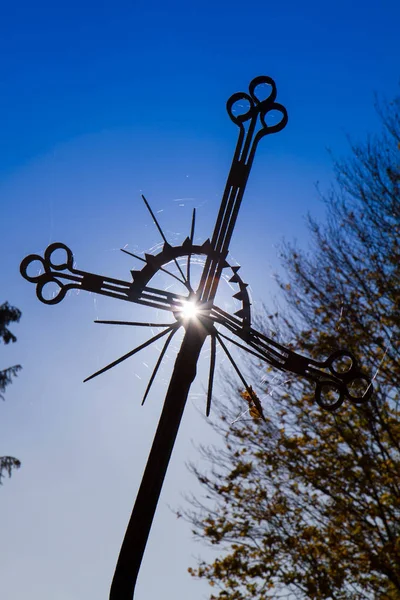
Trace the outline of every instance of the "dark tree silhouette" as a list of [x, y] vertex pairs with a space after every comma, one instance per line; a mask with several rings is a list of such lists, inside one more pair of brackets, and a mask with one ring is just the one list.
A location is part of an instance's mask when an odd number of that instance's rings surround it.
[[[12, 342], [16, 342], [16, 336], [8, 329], [8, 325], [12, 322], [19, 322], [22, 313], [16, 308], [11, 306], [6, 302], [0, 305], [0, 339], [6, 344]], [[0, 398], [4, 401], [4, 393], [7, 387], [12, 381], [13, 377], [17, 376], [22, 367], [19, 365], [15, 365], [0, 371]], [[13, 457], [7, 456], [0, 457], [0, 485], [6, 472], [10, 477], [13, 468], [19, 468], [21, 464], [19, 460]]]
[[312, 388], [303, 382], [289, 381], [277, 387], [276, 371], [270, 370], [266, 390], [271, 396], [262, 403], [268, 422], [261, 422], [253, 405], [243, 418], [235, 419], [245, 408], [246, 393], [236, 394], [219, 407], [219, 418], [214, 426], [223, 437], [223, 449], [201, 448], [210, 466], [207, 472], [191, 466], [205, 492], [204, 500], [192, 498], [192, 508], [185, 515], [194, 526], [194, 533], [221, 550], [214, 562], [201, 562], [190, 573], [208, 580], [213, 590], [211, 600], [263, 600], [280, 597], [346, 600], [400, 598], [400, 246], [400, 98], [378, 110], [382, 120], [382, 133], [360, 145], [352, 144], [350, 158], [335, 163], [336, 184], [324, 198], [328, 220], [322, 225], [309, 218], [312, 247], [307, 253], [288, 243], [281, 250], [287, 278], [279, 281], [286, 303], [282, 314], [264, 314], [261, 319], [268, 334], [278, 329], [284, 338], [294, 340], [293, 348], [316, 358], [329, 355], [336, 348], [348, 348], [374, 375], [374, 396], [364, 405], [345, 404], [335, 413], [324, 411], [312, 402]]

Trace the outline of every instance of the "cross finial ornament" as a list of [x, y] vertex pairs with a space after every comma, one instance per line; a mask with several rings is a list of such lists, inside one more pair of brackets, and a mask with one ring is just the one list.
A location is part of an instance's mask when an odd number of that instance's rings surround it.
[[[164, 245], [158, 254], [141, 257], [123, 250], [144, 264], [141, 269], [131, 271], [131, 280], [124, 281], [75, 269], [72, 251], [63, 243], [52, 243], [43, 255], [28, 255], [21, 263], [21, 276], [36, 285], [37, 297], [46, 304], [58, 304], [71, 289], [80, 289], [163, 310], [173, 318], [169, 323], [110, 321], [97, 321], [101, 323], [162, 328], [160, 333], [90, 376], [87, 381], [103, 373], [164, 336], [165, 341], [144, 395], [145, 401], [166, 351], [175, 333], [182, 327], [186, 331], [176, 359], [159, 423], [119, 556], [110, 592], [110, 600], [129, 600], [133, 598], [137, 577], [159, 497], [189, 391], [196, 374], [197, 362], [205, 342], [209, 337], [211, 348], [206, 414], [210, 413], [216, 357], [217, 343], [223, 349], [262, 419], [263, 409], [259, 400], [245, 379], [226, 345], [226, 340], [278, 370], [291, 372], [315, 383], [315, 400], [323, 409], [336, 410], [347, 400], [354, 403], [365, 403], [372, 395], [372, 382], [361, 370], [354, 355], [346, 350], [335, 350], [328, 358], [320, 361], [305, 357], [283, 346], [252, 327], [250, 302], [246, 284], [239, 273], [240, 267], [228, 263], [229, 247], [258, 143], [266, 135], [279, 132], [286, 126], [288, 120], [286, 108], [276, 101], [277, 92], [275, 82], [269, 76], [258, 76], [250, 82], [248, 92], [234, 93], [227, 102], [227, 113], [239, 130], [238, 139], [212, 237], [201, 244], [194, 244], [195, 210], [192, 219], [190, 234], [180, 246], [170, 246], [147, 200], [143, 199], [163, 239]], [[229, 281], [237, 286], [237, 292], [232, 296], [242, 304], [237, 312], [229, 314], [216, 304], [216, 296], [222, 275], [228, 272], [230, 276]], [[161, 270], [182, 284], [183, 294], [166, 291], [152, 286], [151, 281]], [[198, 285], [194, 284], [192, 275], [193, 257], [203, 256], [204, 264]], [[56, 285], [57, 293], [49, 296], [45, 291], [49, 284]]]

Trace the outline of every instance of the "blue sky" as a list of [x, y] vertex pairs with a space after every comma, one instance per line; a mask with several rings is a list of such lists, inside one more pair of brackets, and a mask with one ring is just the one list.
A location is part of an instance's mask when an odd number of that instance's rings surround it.
[[[42, 252], [50, 242], [63, 241], [72, 248], [79, 268], [122, 278], [129, 278], [129, 269], [138, 267], [118, 250], [124, 245], [141, 254], [161, 241], [139, 198], [145, 192], [172, 242], [180, 244], [189, 232], [192, 207], [197, 207], [197, 238], [201, 242], [211, 234], [238, 132], [225, 113], [225, 102], [234, 91], [245, 90], [251, 78], [264, 73], [276, 79], [279, 100], [289, 109], [289, 123], [284, 132], [261, 141], [231, 247], [232, 258], [241, 264], [244, 279], [251, 283], [254, 305], [270, 301], [275, 291], [272, 274], [278, 268], [277, 247], [283, 237], [308, 245], [304, 217], [308, 211], [323, 219], [323, 208], [314, 189], [317, 180], [325, 190], [333, 179], [328, 149], [338, 156], [347, 154], [347, 134], [358, 140], [379, 128], [373, 106], [374, 92], [390, 97], [398, 93], [400, 5], [396, 2], [288, 2], [284, 3], [194, 2], [129, 2], [9, 3], [0, 9], [0, 194], [2, 210], [1, 263], [1, 297], [23, 310], [22, 322], [14, 327], [19, 343], [1, 350], [1, 366], [19, 362], [25, 367], [7, 393], [7, 402], [1, 406], [0, 454], [14, 454], [24, 462], [21, 470], [0, 489], [1, 542], [0, 553], [2, 592], [6, 600], [70, 600], [107, 598], [113, 569], [159, 415], [174, 355], [173, 350], [144, 409], [139, 404], [157, 354], [154, 348], [84, 386], [83, 378], [143, 340], [147, 334], [93, 325], [94, 318], [149, 318], [146, 310], [86, 294], [72, 294], [60, 304], [49, 308], [37, 302], [33, 287], [19, 276], [19, 263], [27, 253]], [[204, 408], [205, 361], [190, 397], [140, 577], [135, 600], [188, 598], [200, 600], [208, 597], [207, 585], [192, 580], [185, 571], [197, 555], [209, 552], [191, 541], [190, 529], [168, 509], [183, 504], [182, 494], [198, 488], [185, 469], [185, 460], [197, 457], [191, 443], [213, 439], [197, 410]]]

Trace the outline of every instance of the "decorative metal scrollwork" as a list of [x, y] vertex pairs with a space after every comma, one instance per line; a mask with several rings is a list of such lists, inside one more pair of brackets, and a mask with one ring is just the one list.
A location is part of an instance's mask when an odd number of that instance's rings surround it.
[[[143, 199], [164, 241], [163, 249], [156, 255], [146, 254], [144, 258], [123, 250], [144, 264], [141, 269], [131, 270], [131, 281], [124, 281], [75, 269], [72, 251], [63, 243], [50, 244], [42, 257], [36, 254], [27, 256], [21, 263], [21, 275], [35, 285], [38, 299], [47, 304], [58, 304], [71, 289], [80, 289], [170, 312], [173, 320], [169, 323], [110, 321], [97, 321], [108, 324], [159, 327], [163, 330], [139, 346], [88, 377], [86, 381], [103, 373], [157, 340], [167, 336], [144, 395], [145, 401], [172, 337], [181, 326], [186, 332], [175, 365], [158, 428], [119, 558], [110, 594], [110, 600], [129, 600], [133, 595], [137, 576], [164, 477], [190, 387], [196, 373], [197, 361], [206, 338], [211, 340], [210, 368], [206, 408], [207, 416], [210, 411], [213, 387], [217, 342], [225, 353], [262, 417], [263, 409], [257, 397], [245, 379], [226, 345], [228, 341], [275, 368], [301, 376], [315, 383], [315, 400], [323, 409], [336, 410], [346, 399], [356, 404], [365, 402], [372, 396], [372, 381], [360, 368], [354, 355], [346, 350], [336, 349], [327, 359], [318, 361], [298, 354], [253, 328], [251, 321], [251, 306], [246, 284], [239, 275], [239, 266], [231, 266], [227, 259], [231, 239], [257, 146], [262, 137], [283, 130], [288, 121], [286, 108], [276, 101], [277, 91], [275, 83], [270, 77], [260, 76], [251, 81], [248, 92], [239, 92], [232, 95], [227, 102], [228, 115], [239, 128], [238, 139], [212, 237], [200, 245], [194, 244], [195, 216], [193, 212], [190, 234], [180, 246], [170, 246], [147, 200]], [[216, 296], [222, 274], [230, 271], [230, 282], [238, 287], [233, 297], [240, 302], [240, 309], [231, 315], [216, 304]], [[182, 294], [151, 287], [151, 281], [161, 270], [181, 283]], [[199, 284], [195, 287], [191, 274], [193, 258], [199, 256], [205, 260]], [[184, 317], [187, 302], [196, 310], [193, 318]], [[267, 123], [273, 113], [280, 115], [277, 123]], [[264, 99], [261, 93], [264, 85], [270, 90]], [[54, 294], [47, 294], [46, 289], [51, 284]], [[169, 270], [175, 265], [175, 273]]]

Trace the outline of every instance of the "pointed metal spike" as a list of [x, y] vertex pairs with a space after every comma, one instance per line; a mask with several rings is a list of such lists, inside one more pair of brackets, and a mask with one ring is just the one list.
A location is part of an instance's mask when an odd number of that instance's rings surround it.
[[165, 242], [163, 246], [163, 249], [162, 254], [168, 258], [173, 258], [173, 247], [167, 242]]
[[156, 376], [161, 363], [166, 351], [173, 336], [177, 330], [175, 327], [170, 333], [162, 349], [150, 379], [148, 384], [141, 404], [143, 406], [149, 393], [154, 380]]
[[174, 252], [175, 248], [168, 242], [165, 242], [165, 243], [163, 246], [162, 252], [163, 258], [168, 258], [166, 259], [172, 260], [174, 257]]
[[[156, 218], [156, 217], [144, 195], [142, 193], [142, 198], [153, 219], [156, 226], [164, 242], [165, 243], [169, 245], [166, 237], [161, 227]], [[176, 259], [177, 258], [173, 258], [177, 268], [185, 282], [186, 283], [186, 279], [181, 267], [180, 266]]]
[[108, 320], [95, 320], [94, 323], [103, 324], [123, 325], [126, 326], [134, 326], [155, 327], [172, 327], [170, 326], [174, 323], [164, 323], [142, 322], [124, 321]]
[[201, 246], [202, 251], [205, 251], [206, 253], [212, 249], [212, 247], [210, 239], [208, 238]]
[[252, 399], [263, 420], [265, 421], [265, 418], [262, 409], [261, 405], [257, 397], [253, 394], [251, 386], [249, 386], [232, 356], [226, 346], [223, 342], [222, 339], [217, 330], [215, 330], [215, 334], [217, 337], [220, 344], [236, 372], [249, 395]]
[[231, 268], [233, 272], [234, 271], [236, 274], [238, 270], [239, 272], [240, 267], [241, 269], [240, 265], [236, 266], [232, 266]]
[[94, 373], [85, 379], [84, 378], [84, 383], [94, 378], [112, 368], [127, 359], [156, 341], [165, 335], [171, 330], [176, 328], [180, 324], [173, 324], [172, 326], [166, 329], [160, 333], [154, 336], [142, 344], [126, 354], [120, 357], [116, 360]]
[[191, 228], [190, 239], [193, 244], [194, 236], [195, 226], [196, 212], [196, 208], [193, 208], [192, 219]]
[[142, 257], [129, 251], [124, 248], [119, 249], [124, 253], [133, 257], [136, 259], [141, 260], [139, 261], [145, 262], [145, 259]]
[[182, 248], [186, 249], [190, 249], [192, 247], [192, 243], [189, 237], [188, 238], [187, 236], [182, 245]]
[[241, 290], [242, 291], [240, 291], [233, 295], [233, 298], [240, 300], [244, 300], [243, 299], [245, 295], [245, 292]]
[[239, 276], [235, 273], [229, 280], [229, 282], [238, 283], [240, 282], [240, 280]]
[[161, 227], [154, 213], [144, 195], [142, 193], [142, 198], [156, 226], [164, 242], [168, 242]]
[[238, 310], [238, 311], [234, 313], [234, 315], [240, 317], [238, 318], [243, 318], [245, 315], [246, 314], [244, 310], [242, 309]]
[[140, 270], [131, 270], [130, 272], [132, 276], [132, 277], [135, 281], [136, 276], [137, 278], [141, 272]]
[[209, 381], [207, 394], [206, 415], [208, 417], [210, 413], [212, 397], [213, 385], [215, 369], [216, 355], [216, 336], [211, 334], [211, 355], [210, 360]]
[[155, 256], [151, 254], [145, 253], [145, 259], [148, 264], [153, 265], [154, 265], [157, 261]]

